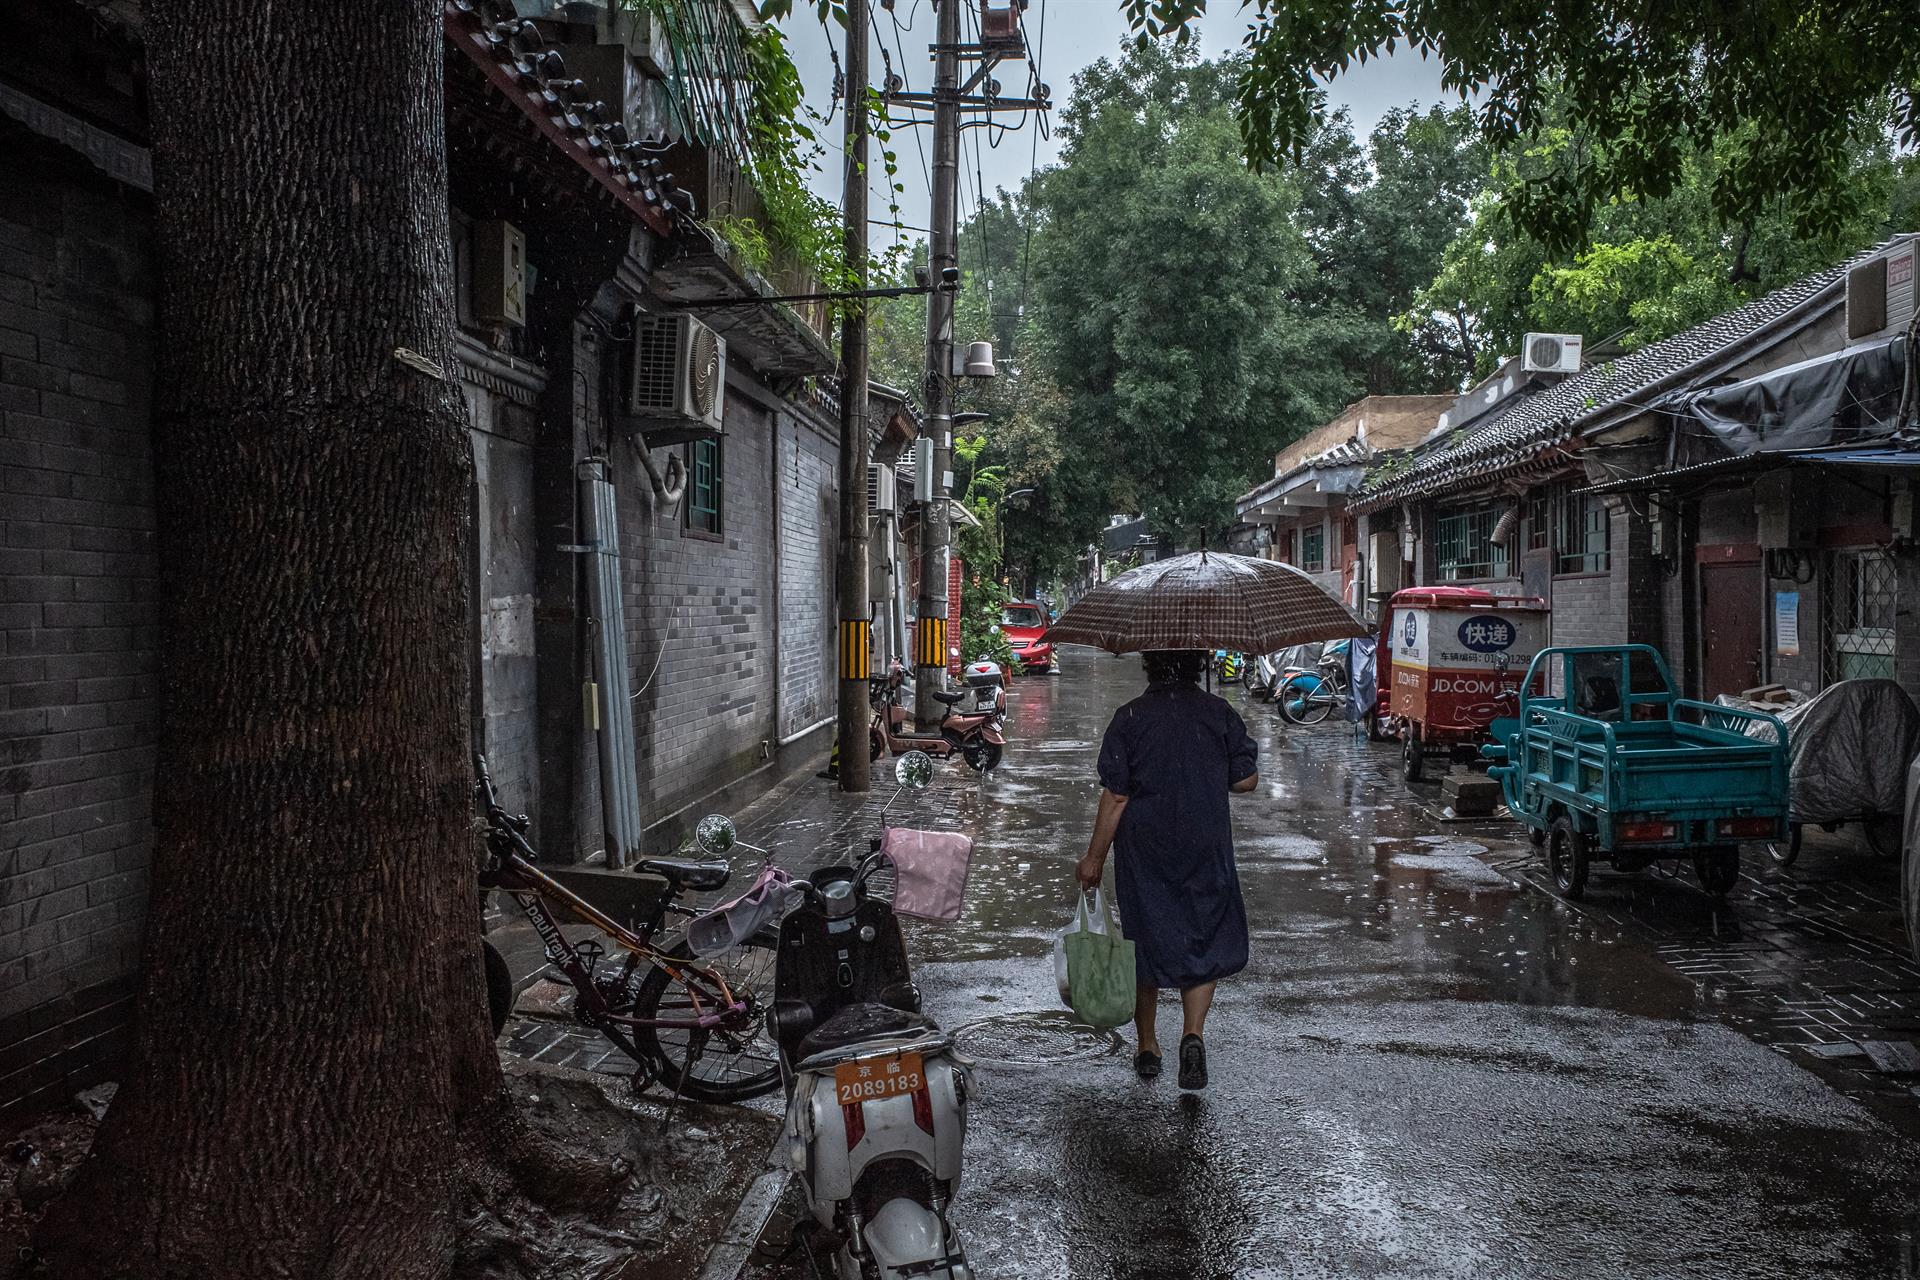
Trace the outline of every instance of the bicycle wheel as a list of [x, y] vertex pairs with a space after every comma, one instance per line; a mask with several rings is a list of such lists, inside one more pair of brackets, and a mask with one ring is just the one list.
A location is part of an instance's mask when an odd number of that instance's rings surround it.
[[1294, 717], [1299, 724], [1314, 725], [1326, 720], [1342, 696], [1330, 680], [1323, 679], [1295, 709]]
[[[667, 957], [719, 973], [749, 1008], [735, 1024], [706, 1030], [642, 1026], [633, 1028], [635, 1047], [655, 1061], [661, 1084], [671, 1091], [684, 1077], [683, 1096], [705, 1102], [734, 1102], [762, 1095], [780, 1087], [778, 1049], [767, 1030], [777, 952], [777, 936], [768, 930], [716, 958], [696, 961], [683, 938], [664, 950]], [[691, 988], [657, 964], [649, 970], [638, 993], [633, 1016], [641, 1019], [690, 1017]], [[705, 983], [689, 973], [703, 1001], [709, 996]]]

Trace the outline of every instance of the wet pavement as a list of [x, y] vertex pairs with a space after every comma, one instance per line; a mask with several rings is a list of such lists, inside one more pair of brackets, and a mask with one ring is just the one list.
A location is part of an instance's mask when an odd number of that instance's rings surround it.
[[[906, 814], [975, 828], [978, 842], [967, 912], [957, 924], [909, 931], [929, 1009], [979, 1062], [966, 1179], [953, 1214], [982, 1277], [1539, 1276], [1883, 1276], [1920, 1274], [1920, 1159], [1907, 1084], [1801, 1047], [1863, 1035], [1905, 1036], [1920, 982], [1885, 918], [1891, 901], [1841, 842], [1811, 844], [1795, 875], [1751, 877], [1719, 908], [1683, 880], [1596, 878], [1587, 903], [1573, 908], [1537, 886], [1538, 864], [1512, 824], [1440, 822], [1436, 788], [1401, 784], [1394, 747], [1365, 744], [1343, 726], [1284, 730], [1268, 707], [1241, 705], [1262, 750], [1260, 790], [1234, 801], [1237, 847], [1255, 941], [1249, 970], [1222, 985], [1208, 1032], [1213, 1088], [1184, 1096], [1169, 1077], [1144, 1085], [1130, 1074], [1130, 1043], [1077, 1028], [1058, 1008], [1049, 950], [1068, 913], [1095, 795], [1093, 760], [1106, 718], [1141, 686], [1137, 661], [1069, 650], [1064, 675], [1018, 682], [1007, 762], [978, 788], [952, 770]], [[743, 831], [797, 866], [864, 834], [886, 793], [862, 803], [813, 785], [778, 793], [742, 816]], [[1171, 1042], [1178, 1012], [1168, 996], [1161, 1032]]]

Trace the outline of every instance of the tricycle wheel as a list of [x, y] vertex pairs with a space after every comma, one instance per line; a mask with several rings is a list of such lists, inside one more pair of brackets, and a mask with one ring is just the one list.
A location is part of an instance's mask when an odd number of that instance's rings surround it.
[[1424, 776], [1424, 745], [1417, 722], [1408, 721], [1403, 739], [1403, 772], [1406, 782], [1415, 783], [1422, 781]]
[[1697, 878], [1705, 891], [1716, 896], [1724, 896], [1736, 885], [1739, 877], [1739, 856], [1737, 847], [1727, 846], [1707, 849], [1694, 855], [1694, 867]]
[[1548, 832], [1544, 829], [1538, 829], [1529, 827], [1527, 831], [1527, 838], [1529, 842], [1536, 850], [1541, 849], [1546, 845]]
[[1568, 900], [1578, 900], [1583, 896], [1589, 869], [1589, 840], [1586, 834], [1577, 829], [1569, 817], [1563, 814], [1555, 818], [1547, 834], [1546, 847], [1548, 865], [1557, 889]]
[[1865, 841], [1872, 852], [1881, 857], [1897, 856], [1901, 851], [1902, 819], [1898, 816], [1878, 816], [1865, 819], [1862, 824]]
[[1788, 838], [1783, 841], [1769, 841], [1766, 846], [1769, 854], [1777, 866], [1784, 868], [1792, 866], [1797, 859], [1801, 850], [1803, 831], [1801, 823], [1790, 823]]

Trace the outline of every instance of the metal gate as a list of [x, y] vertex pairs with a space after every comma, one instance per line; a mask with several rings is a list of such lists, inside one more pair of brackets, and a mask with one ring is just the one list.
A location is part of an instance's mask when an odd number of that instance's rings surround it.
[[1892, 559], [1882, 550], [1871, 548], [1829, 552], [1822, 584], [1822, 686], [1849, 679], [1893, 678], [1895, 665], [1895, 617], [1898, 600], [1897, 577]]

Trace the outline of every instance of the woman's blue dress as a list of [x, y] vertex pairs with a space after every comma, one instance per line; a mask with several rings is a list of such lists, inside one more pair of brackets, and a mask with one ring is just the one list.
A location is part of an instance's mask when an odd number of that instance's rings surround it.
[[1146, 693], [1119, 709], [1106, 731], [1097, 766], [1102, 787], [1129, 800], [1117, 828], [1115, 877], [1124, 932], [1136, 945], [1138, 980], [1142, 985], [1183, 989], [1231, 975], [1246, 966], [1249, 942], [1245, 911], [1234, 859], [1228, 801], [1230, 785], [1256, 774], [1257, 748], [1230, 704], [1183, 680], [1152, 684]]

